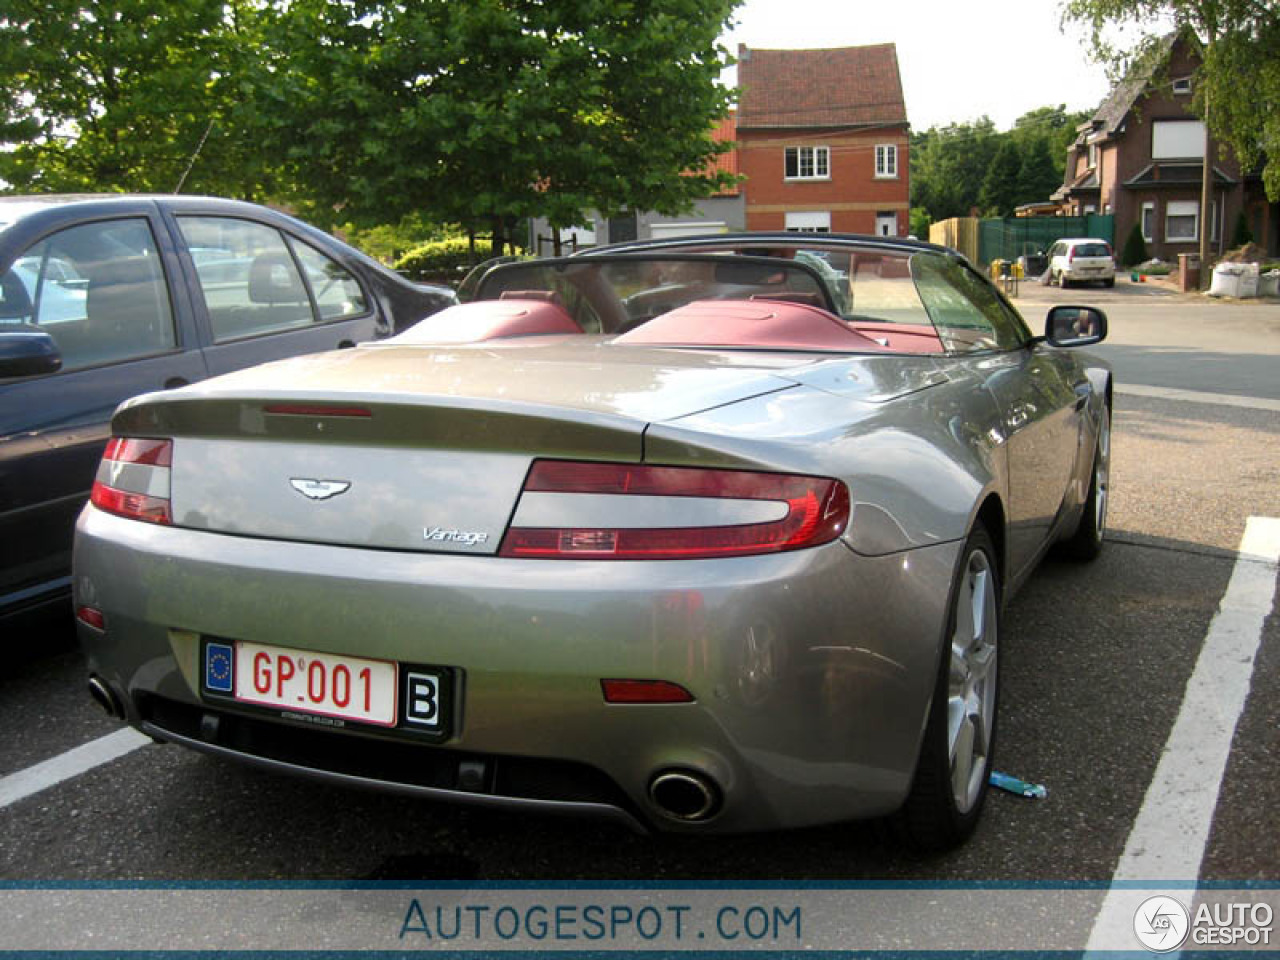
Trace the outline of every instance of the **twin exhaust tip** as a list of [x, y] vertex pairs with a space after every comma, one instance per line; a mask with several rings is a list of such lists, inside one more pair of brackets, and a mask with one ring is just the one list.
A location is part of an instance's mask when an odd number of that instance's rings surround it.
[[97, 675], [92, 675], [88, 682], [88, 689], [92, 698], [104, 711], [111, 718], [122, 719], [125, 715], [122, 705], [113, 690]]
[[688, 823], [706, 821], [718, 813], [721, 800], [719, 788], [710, 779], [699, 773], [681, 770], [669, 770], [656, 775], [649, 784], [649, 797], [657, 809], [669, 818]]

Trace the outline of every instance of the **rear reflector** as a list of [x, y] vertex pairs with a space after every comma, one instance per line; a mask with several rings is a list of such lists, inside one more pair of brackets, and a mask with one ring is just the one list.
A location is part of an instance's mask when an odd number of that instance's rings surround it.
[[172, 440], [114, 437], [108, 443], [93, 486], [90, 499], [94, 506], [109, 513], [151, 523], [170, 524], [172, 520], [170, 505], [170, 469], [172, 457]]
[[[837, 479], [731, 470], [540, 460], [533, 464], [521, 494], [558, 495], [555, 516], [572, 520], [575, 514], [574, 495], [591, 494], [580, 501], [579, 516], [591, 509], [597, 520], [574, 526], [520, 526], [518, 520], [509, 530], [499, 551], [500, 556], [557, 559], [684, 559], [750, 555], [795, 550], [831, 542], [843, 533], [850, 515], [849, 489]], [[666, 497], [692, 498], [693, 514], [706, 513], [706, 525], [626, 525], [625, 516], [647, 515], [627, 497], [659, 498]], [[728, 502], [771, 501], [777, 504], [779, 518], [761, 522], [726, 522], [716, 506]], [[611, 512], [608, 526], [599, 525], [599, 502], [617, 496], [618, 509]]]
[[693, 702], [695, 698], [690, 692], [678, 684], [660, 680], [604, 679], [601, 681], [605, 702], [612, 703], [636, 704], [643, 703], [682, 703]]
[[105, 618], [103, 613], [98, 609], [87, 606], [79, 606], [76, 610], [76, 618], [80, 621], [93, 628], [101, 631], [105, 629]]

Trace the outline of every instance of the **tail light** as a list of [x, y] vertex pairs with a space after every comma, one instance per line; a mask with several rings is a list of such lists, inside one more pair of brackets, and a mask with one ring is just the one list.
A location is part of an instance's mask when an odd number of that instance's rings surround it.
[[172, 440], [113, 437], [108, 444], [92, 488], [91, 502], [100, 509], [117, 515], [159, 524], [172, 524], [170, 504], [170, 472], [172, 453]]
[[844, 531], [850, 515], [850, 497], [844, 483], [828, 478], [730, 470], [536, 460], [525, 482], [517, 512], [499, 551], [500, 556], [559, 559], [685, 559], [762, 554], [807, 548], [832, 541]]

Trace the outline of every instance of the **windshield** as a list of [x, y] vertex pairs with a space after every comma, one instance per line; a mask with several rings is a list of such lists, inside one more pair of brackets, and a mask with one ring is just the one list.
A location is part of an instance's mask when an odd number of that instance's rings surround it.
[[1010, 348], [1026, 339], [1021, 320], [981, 277], [957, 260], [938, 251], [847, 244], [771, 250], [758, 245], [747, 251], [676, 253], [640, 250], [505, 264], [493, 267], [475, 282], [469, 302], [424, 320], [395, 339], [396, 343], [462, 343], [545, 336], [595, 335], [608, 338], [609, 344], [835, 352], [951, 353]]

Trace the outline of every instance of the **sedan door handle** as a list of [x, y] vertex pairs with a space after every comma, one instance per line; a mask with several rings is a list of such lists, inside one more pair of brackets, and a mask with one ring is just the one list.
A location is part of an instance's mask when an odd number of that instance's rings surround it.
[[1089, 400], [1091, 392], [1090, 385], [1086, 383], [1076, 385], [1074, 389], [1076, 394], [1075, 407], [1076, 412], [1082, 410]]

